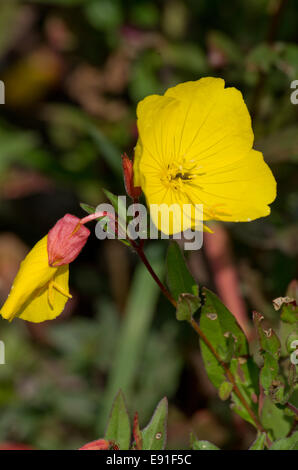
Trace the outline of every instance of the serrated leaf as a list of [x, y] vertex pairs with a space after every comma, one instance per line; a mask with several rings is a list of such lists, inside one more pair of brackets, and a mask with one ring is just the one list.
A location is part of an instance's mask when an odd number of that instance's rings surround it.
[[105, 434], [105, 439], [113, 441], [118, 445], [120, 450], [128, 450], [130, 445], [131, 433], [130, 422], [125, 402], [124, 396], [121, 389], [116, 396], [114, 401], [110, 415]]
[[259, 433], [257, 437], [253, 443], [251, 445], [249, 449], [250, 450], [264, 450], [266, 439], [266, 433]]
[[167, 258], [167, 282], [170, 290], [175, 300], [178, 300], [180, 294], [189, 293], [198, 296], [198, 287], [195, 281], [187, 268], [185, 259], [177, 243], [175, 242], [171, 242], [168, 249]]
[[159, 403], [149, 423], [142, 431], [143, 446], [143, 450], [161, 450], [165, 449], [167, 436], [167, 426], [168, 406], [168, 402], [165, 396]]
[[190, 321], [193, 315], [198, 309], [199, 308], [201, 303], [199, 297], [195, 296], [194, 295], [185, 293], [186, 294], [180, 294], [178, 299], [176, 312], [176, 316], [177, 320], [182, 321]]
[[292, 434], [292, 436], [275, 441], [272, 445], [269, 450], [298, 450], [298, 431]]

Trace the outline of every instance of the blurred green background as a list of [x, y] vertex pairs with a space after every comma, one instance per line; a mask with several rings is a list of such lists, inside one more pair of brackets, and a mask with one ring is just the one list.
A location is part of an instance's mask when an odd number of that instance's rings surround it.
[[[6, 85], [6, 105], [0, 105], [0, 299], [4, 303], [20, 262], [30, 248], [67, 212], [81, 216], [80, 202], [96, 205], [104, 201], [103, 186], [116, 194], [124, 194], [120, 154], [125, 151], [132, 156], [137, 136], [135, 113], [137, 102], [148, 94], [161, 93], [170, 85], [207, 76], [223, 76], [228, 86], [235, 86], [241, 90], [253, 118], [255, 148], [262, 151], [277, 180], [278, 194], [270, 217], [248, 224], [222, 224], [217, 226], [215, 235], [206, 238], [203, 250], [189, 254], [189, 265], [198, 282], [215, 290], [249, 331], [252, 308], [260, 311], [275, 323], [272, 299], [285, 294], [288, 283], [296, 276], [298, 198], [296, 165], [298, 154], [297, 122], [298, 106], [291, 103], [291, 82], [298, 77], [297, 21], [298, 5], [295, 0], [235, 0], [228, 2], [209, 0], [0, 0], [0, 78]], [[170, 402], [168, 448], [187, 448], [191, 429], [202, 439], [207, 439], [224, 448], [246, 448], [254, 437], [254, 430], [231, 412], [228, 404], [219, 400], [204, 371], [196, 338], [191, 330], [176, 322], [173, 310], [161, 296], [135, 255], [117, 241], [98, 242], [93, 232], [89, 242], [70, 270], [70, 282], [73, 298], [57, 321], [35, 325], [16, 320], [11, 325], [0, 319], [0, 338], [6, 345], [6, 365], [0, 366], [0, 441], [20, 442], [41, 449], [71, 449], [102, 436], [112, 399], [120, 386], [125, 393], [130, 414], [138, 409], [142, 426], [146, 424], [158, 401], [166, 394]], [[148, 256], [162, 277], [167, 241], [148, 243]]]

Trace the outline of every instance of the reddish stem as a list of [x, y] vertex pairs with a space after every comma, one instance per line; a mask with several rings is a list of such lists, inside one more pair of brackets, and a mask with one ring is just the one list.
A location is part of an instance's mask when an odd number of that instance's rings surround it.
[[[201, 339], [209, 349], [212, 353], [218, 362], [223, 368], [229, 381], [233, 384], [233, 390], [252, 419], [255, 424], [256, 428], [261, 432], [265, 432], [264, 428], [242, 394], [236, 383], [233, 375], [225, 363], [221, 359], [217, 352], [194, 319], [192, 319], [189, 323]], [[162, 292], [175, 308], [177, 307], [177, 303], [168, 290], [160, 280], [154, 271], [141, 247], [137, 245], [133, 241], [133, 246], [138, 255], [143, 263]], [[267, 436], [267, 444], [270, 445], [271, 443]]]

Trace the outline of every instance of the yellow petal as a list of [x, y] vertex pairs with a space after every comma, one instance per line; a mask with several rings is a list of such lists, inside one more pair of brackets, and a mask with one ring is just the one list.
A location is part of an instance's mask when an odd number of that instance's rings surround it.
[[[151, 95], [146, 98], [138, 104], [137, 111], [138, 120], [137, 121], [140, 139], [142, 144], [139, 148], [137, 145], [136, 166], [143, 163], [144, 159], [144, 154], [138, 154], [141, 149], [146, 152], [150, 166], [160, 169], [166, 167], [175, 156], [174, 150], [174, 146], [179, 144], [176, 140], [175, 133], [177, 130], [177, 123], [179, 103], [177, 100], [163, 96]], [[141, 174], [144, 171], [140, 168]]]
[[[203, 204], [204, 214], [203, 220], [247, 221], [270, 214], [268, 205], [276, 198], [276, 183], [270, 170], [264, 161], [261, 153], [252, 150], [253, 140], [253, 133], [249, 114], [240, 92], [234, 88], [224, 88], [224, 80], [215, 78], [204, 78], [195, 82], [188, 82], [169, 89], [164, 96], [152, 95], [140, 102], [137, 111], [138, 118], [139, 140], [136, 150], [135, 172], [138, 183], [142, 186], [149, 208], [151, 204], [178, 204], [178, 209], [173, 214], [170, 226], [168, 230], [169, 234], [177, 232], [180, 223], [178, 219], [184, 204]], [[160, 217], [151, 211], [152, 218], [156, 226], [161, 229]], [[190, 228], [194, 225], [193, 214], [188, 221]]]
[[69, 274], [69, 265], [65, 265], [58, 268], [52, 280], [45, 286], [31, 296], [23, 306], [18, 315], [21, 319], [36, 323], [54, 319], [61, 314], [69, 297], [70, 297], [68, 284]]
[[[270, 214], [270, 208], [268, 205], [276, 198], [276, 182], [270, 169], [264, 161], [262, 153], [252, 149], [247, 156], [236, 163], [227, 165], [214, 170], [197, 179], [189, 190], [188, 194], [193, 203], [197, 203], [202, 202], [204, 206], [204, 220], [218, 220], [238, 222], [239, 221], [250, 221]], [[194, 186], [197, 182], [198, 187]]]
[[133, 166], [134, 174], [134, 185], [137, 187], [141, 186], [141, 179], [139, 167], [140, 161], [142, 154], [142, 145], [140, 137], [137, 142], [136, 146], [134, 150], [134, 162]]
[[47, 235], [35, 245], [21, 264], [19, 271], [15, 279], [9, 295], [0, 312], [3, 318], [11, 320], [15, 317], [34, 322], [39, 322], [55, 318], [63, 311], [65, 304], [69, 297], [68, 282], [69, 270], [67, 265], [58, 268], [50, 267], [48, 263], [47, 242]]
[[32, 249], [21, 264], [17, 275], [14, 281], [9, 295], [0, 312], [4, 319], [11, 319], [18, 314], [22, 307], [35, 291], [43, 288], [54, 276], [58, 268], [50, 267], [48, 263], [47, 244], [47, 235], [32, 248]]
[[[180, 136], [180, 144], [177, 158], [183, 156], [187, 162], [199, 162], [201, 167], [200, 171], [204, 173], [205, 165], [210, 159], [214, 165], [219, 161], [232, 162], [244, 156], [251, 148], [253, 143], [253, 135], [250, 116], [240, 91], [233, 88], [224, 88], [224, 80], [217, 78], [208, 77], [194, 82], [186, 82], [169, 89], [165, 94], [166, 97], [170, 96], [177, 99], [180, 104], [178, 111], [180, 115], [179, 124], [176, 129]], [[183, 125], [181, 126], [181, 116]]]
[[137, 109], [139, 135], [142, 142], [143, 155], [138, 155], [138, 163], [141, 174], [145, 173], [149, 167], [163, 168], [172, 162], [202, 162], [202, 172], [211, 158], [214, 164], [220, 161], [232, 162], [241, 158], [251, 149], [253, 142], [253, 135], [249, 113], [240, 92], [234, 88], [224, 88], [224, 80], [215, 78], [204, 78], [195, 82], [187, 82], [168, 89], [164, 96], [152, 95], [140, 102]]

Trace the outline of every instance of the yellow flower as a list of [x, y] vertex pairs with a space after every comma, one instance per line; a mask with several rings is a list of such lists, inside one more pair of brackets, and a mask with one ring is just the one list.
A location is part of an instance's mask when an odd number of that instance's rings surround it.
[[53, 319], [61, 314], [67, 301], [71, 297], [68, 286], [69, 272], [69, 265], [54, 267], [49, 266], [47, 244], [48, 236], [44, 236], [33, 248], [21, 264], [19, 271], [15, 279], [8, 298], [2, 308], [0, 312], [3, 318], [11, 321], [15, 316], [35, 323]]
[[[276, 198], [276, 183], [271, 171], [263, 159], [262, 153], [252, 149], [254, 138], [249, 113], [240, 92], [234, 88], [224, 88], [224, 79], [207, 77], [194, 82], [183, 83], [167, 90], [163, 96], [155, 95], [148, 96], [138, 104], [137, 110], [139, 137], [135, 151], [134, 170], [134, 182], [136, 186], [141, 186], [145, 194], [150, 209], [150, 204], [177, 204], [178, 212], [183, 213], [183, 204], [203, 204], [204, 220], [218, 220], [238, 222], [249, 221], [268, 215], [271, 211], [268, 205]], [[156, 213], [151, 211], [151, 216], [156, 226], [160, 229], [161, 225]], [[169, 235], [179, 230], [174, 220], [168, 231]], [[188, 220], [188, 229], [194, 225], [194, 212]]]

